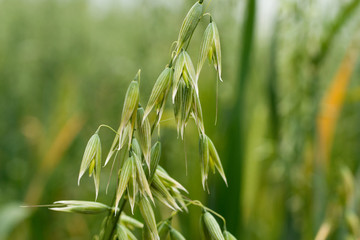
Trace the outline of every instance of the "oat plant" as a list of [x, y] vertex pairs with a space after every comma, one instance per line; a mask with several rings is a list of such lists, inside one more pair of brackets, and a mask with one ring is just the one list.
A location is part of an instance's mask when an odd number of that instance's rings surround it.
[[[101, 240], [126, 239], [138, 239], [133, 229], [142, 228], [142, 239], [186, 239], [183, 235], [171, 225], [171, 219], [181, 212], [187, 212], [190, 205], [200, 207], [202, 211], [200, 223], [204, 239], [212, 239], [219, 240], [236, 238], [226, 230], [226, 221], [221, 215], [206, 207], [199, 201], [191, 199], [187, 194], [187, 190], [176, 180], [169, 175], [159, 164], [162, 149], [161, 142], [154, 140], [154, 133], [161, 135], [160, 126], [162, 117], [167, 101], [170, 101], [173, 107], [178, 136], [183, 139], [186, 126], [191, 118], [195, 121], [199, 136], [199, 155], [201, 170], [201, 183], [205, 191], [209, 191], [207, 182], [209, 171], [218, 171], [226, 184], [226, 178], [219, 155], [214, 144], [205, 131], [198, 86], [202, 68], [207, 59], [214, 67], [217, 73], [217, 79], [222, 82], [221, 69], [221, 54], [219, 33], [216, 25], [210, 14], [204, 12], [205, 7], [203, 0], [199, 0], [191, 8], [184, 19], [179, 32], [178, 38], [173, 45], [169, 62], [162, 71], [155, 82], [146, 106], [141, 104], [139, 100], [140, 70], [130, 83], [125, 96], [119, 127], [116, 131], [108, 125], [100, 125], [88, 142], [80, 166], [78, 185], [87, 171], [94, 180], [95, 188], [95, 201], [62, 200], [54, 202], [49, 209], [56, 211], [90, 214], [107, 213], [100, 227], [100, 232], [93, 238]], [[116, 190], [114, 188], [114, 198], [111, 206], [96, 201], [100, 186], [100, 176], [102, 167], [118, 165]], [[199, 51], [196, 68], [187, 50], [194, 32], [200, 20], [209, 22], [203, 34], [202, 42]], [[102, 159], [102, 147], [100, 133], [101, 128], [110, 129], [114, 134], [114, 140], [104, 161]], [[166, 219], [156, 219], [154, 208], [161, 203], [173, 211]], [[137, 207], [140, 211], [142, 220], [131, 217]], [[131, 212], [125, 213], [124, 207], [128, 203], [130, 207]], [[221, 226], [217, 220], [221, 220]]]

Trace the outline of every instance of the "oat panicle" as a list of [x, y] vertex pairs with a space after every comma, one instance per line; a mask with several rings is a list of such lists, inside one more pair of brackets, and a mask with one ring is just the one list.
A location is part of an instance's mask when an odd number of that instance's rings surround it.
[[[210, 137], [206, 135], [198, 84], [199, 75], [207, 56], [213, 64], [217, 72], [218, 79], [222, 81], [221, 72], [221, 63], [220, 40], [218, 28], [210, 16], [210, 24], [206, 27], [201, 45], [196, 70], [187, 50], [194, 32], [204, 15], [203, 0], [199, 0], [192, 6], [182, 23], [174, 51], [171, 55], [170, 63], [163, 69], [156, 79], [145, 108], [142, 107], [140, 100], [140, 69], [129, 84], [123, 102], [119, 126], [117, 131], [106, 125], [100, 125], [98, 129], [88, 142], [81, 162], [78, 180], [78, 185], [82, 177], [87, 170], [94, 179], [97, 199], [100, 186], [101, 161], [102, 151], [99, 131], [101, 127], [106, 127], [114, 133], [114, 138], [105, 160], [104, 167], [113, 159], [112, 168], [117, 165], [116, 186], [114, 190], [114, 199], [111, 206], [97, 202], [68, 200], [58, 201], [48, 207], [53, 211], [72, 212], [93, 214], [106, 212], [107, 214], [101, 225], [100, 232], [93, 238], [100, 240], [127, 239], [137, 239], [135, 228], [141, 228], [143, 239], [151, 239], [158, 240], [167, 239], [182, 240], [186, 238], [181, 233], [171, 225], [171, 221], [177, 214], [188, 211], [190, 205], [202, 208], [204, 212], [201, 217], [201, 225], [205, 239], [214, 239], [218, 240], [235, 239], [226, 229], [225, 220], [217, 213], [206, 207], [199, 201], [189, 199], [187, 189], [178, 181], [171, 176], [161, 165], [162, 150], [160, 125], [165, 107], [171, 105], [173, 109], [178, 136], [185, 139], [185, 133], [189, 120], [193, 119], [199, 135], [199, 143], [201, 178], [199, 182], [205, 190], [209, 191], [208, 185], [209, 171], [218, 172], [227, 186], [225, 173], [218, 153]], [[156, 222], [158, 208], [155, 212], [158, 205], [166, 206], [171, 212], [169, 217]], [[224, 223], [223, 231], [212, 214], [223, 219]], [[133, 217], [137, 208], [140, 212], [143, 222]], [[154, 130], [158, 128], [158, 138], [155, 142]], [[124, 208], [128, 202], [131, 209]]]

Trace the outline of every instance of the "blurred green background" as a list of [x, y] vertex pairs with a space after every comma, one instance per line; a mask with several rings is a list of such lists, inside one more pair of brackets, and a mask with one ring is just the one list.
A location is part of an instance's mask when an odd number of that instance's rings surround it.
[[[219, 83], [219, 103], [218, 124], [214, 126], [216, 97], [216, 73], [207, 63], [200, 78], [199, 87], [207, 133], [217, 146], [229, 183], [228, 189], [217, 174], [210, 177], [210, 195], [203, 191], [201, 186], [197, 131], [193, 123], [188, 124], [185, 144], [177, 137], [175, 125], [170, 120], [163, 123], [161, 137], [163, 148], [161, 164], [189, 190], [191, 198], [200, 200], [226, 218], [229, 230], [240, 239], [360, 239], [359, 205], [360, 157], [360, 17], [359, 0], [338, 1], [334, 0], [212, 0], [208, 8], [219, 28], [222, 45], [224, 83]], [[88, 216], [52, 212], [44, 208], [20, 208], [21, 205], [46, 204], [65, 199], [93, 200], [95, 195], [92, 180], [84, 177], [81, 186], [77, 187], [77, 176], [84, 148], [89, 138], [101, 123], [118, 127], [125, 90], [137, 71], [141, 67], [141, 103], [145, 105], [156, 78], [168, 61], [172, 42], [176, 39], [182, 20], [194, 1], [136, 0], [89, 1], [79, 0], [0, 0], [0, 175], [0, 239], [88, 239], [99, 230], [103, 216]], [[199, 239], [199, 209], [191, 207], [190, 214], [181, 214], [175, 221], [175, 225], [190, 239]], [[189, 49], [193, 61], [197, 62], [200, 40], [208, 20], [201, 20]], [[113, 195], [104, 192], [111, 167], [106, 167], [103, 172], [99, 201], [109, 203]], [[101, 134], [104, 154], [109, 150], [113, 134], [104, 130]], [[170, 105], [163, 118], [173, 117]], [[186, 176], [184, 147], [188, 161], [188, 171]], [[161, 211], [164, 218], [169, 215]]]

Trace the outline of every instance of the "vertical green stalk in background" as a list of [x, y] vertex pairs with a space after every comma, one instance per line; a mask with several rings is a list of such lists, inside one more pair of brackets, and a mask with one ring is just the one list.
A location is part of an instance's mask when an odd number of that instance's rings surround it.
[[[280, 137], [280, 120], [278, 105], [278, 72], [277, 68], [278, 50], [279, 20], [276, 16], [275, 22], [273, 30], [269, 52], [269, 63], [266, 87], [267, 96], [268, 112], [269, 121], [268, 128], [268, 136], [271, 141], [271, 143], [273, 150], [271, 157], [270, 155], [269, 168], [271, 164], [279, 158], [279, 151], [281, 138]], [[289, 208], [286, 207], [282, 209], [277, 209], [277, 216], [273, 216], [273, 219], [284, 222], [284, 225], [281, 230], [281, 239], [295, 239], [293, 225], [293, 219]], [[286, 180], [284, 188], [280, 197], [282, 202], [286, 202], [286, 201], [291, 193], [291, 186], [288, 180], [287, 182]]]
[[227, 189], [220, 187], [218, 188], [219, 192], [218, 196], [219, 200], [215, 209], [220, 209], [220, 211], [228, 221], [228, 227], [236, 236], [240, 235], [243, 226], [242, 219], [241, 201], [242, 197], [242, 177], [244, 157], [244, 153], [246, 141], [245, 137], [246, 133], [245, 119], [246, 115], [246, 95], [245, 95], [247, 83], [249, 78], [250, 63], [253, 49], [253, 41], [255, 25], [256, 7], [256, 0], [248, 0], [244, 12], [244, 24], [241, 29], [242, 29], [240, 37], [242, 40], [242, 45], [239, 49], [239, 61], [237, 77], [238, 81], [236, 85], [235, 98], [235, 103], [230, 110], [228, 127], [226, 136], [227, 142], [225, 149], [224, 148], [226, 159], [224, 162], [225, 166], [225, 171], [228, 177], [229, 185]]
[[[276, 20], [273, 35], [271, 41], [269, 62], [269, 66], [267, 80], [267, 86], [269, 114], [269, 121], [270, 119], [269, 128], [269, 134], [274, 144], [279, 143], [279, 138], [280, 132], [279, 134], [280, 123], [279, 112], [277, 105], [278, 98], [277, 87], [278, 89], [277, 79], [278, 75], [277, 70], [277, 46], [278, 24], [278, 20]], [[274, 155], [277, 155], [277, 148], [276, 146]]]

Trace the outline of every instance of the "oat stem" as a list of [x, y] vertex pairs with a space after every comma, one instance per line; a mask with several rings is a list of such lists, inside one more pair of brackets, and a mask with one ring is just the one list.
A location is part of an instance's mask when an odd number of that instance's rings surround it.
[[117, 135], [119, 135], [119, 133], [109, 126], [105, 124], [101, 124], [96, 131], [97, 134], [100, 130], [102, 128], [100, 127], [105, 127], [109, 129], [115, 133]]
[[164, 221], [172, 219], [175, 216], [180, 212], [186, 208], [184, 207], [187, 207], [191, 205], [200, 207], [204, 209], [209, 212], [210, 212], [215, 215], [223, 221], [224, 226], [224, 230], [228, 230], [226, 228], [226, 221], [224, 217], [218, 213], [211, 209], [205, 206], [200, 202], [202, 201], [196, 200], [191, 200], [186, 199], [184, 200], [188, 202], [185, 204], [186, 205], [179, 208], [181, 209], [172, 212], [170, 216], [164, 220]]
[[212, 17], [210, 13], [204, 13], [202, 16], [202, 17], [207, 16], [211, 17], [210, 18], [210, 22], [212, 22]]
[[[116, 208], [112, 211], [110, 213], [107, 220], [107, 225], [111, 220], [111, 226], [109, 227], [110, 229], [109, 234], [108, 236], [104, 236], [103, 239], [112, 240], [117, 226], [119, 220], [122, 212], [124, 208], [127, 201], [126, 199], [123, 199], [119, 209], [117, 213], [116, 210], [117, 212]], [[114, 199], [113, 203], [115, 203], [115, 198], [116, 200], [115, 196]], [[105, 228], [107, 227], [106, 225]], [[105, 232], [106, 234], [106, 231]]]

